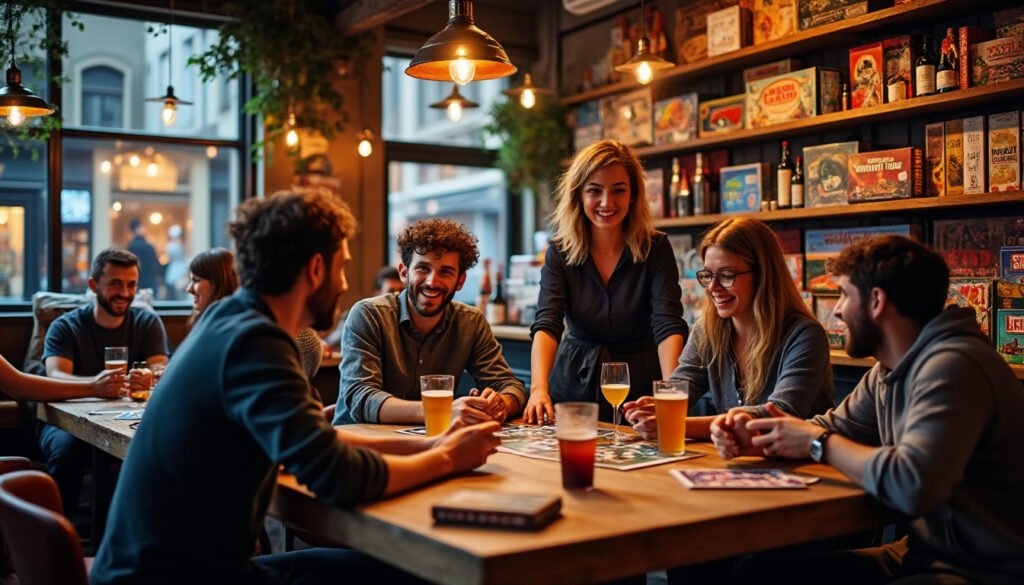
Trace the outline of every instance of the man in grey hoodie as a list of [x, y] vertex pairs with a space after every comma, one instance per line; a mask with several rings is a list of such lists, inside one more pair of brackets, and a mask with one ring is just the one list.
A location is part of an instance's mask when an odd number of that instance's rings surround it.
[[1024, 583], [1024, 425], [1019, 422], [1024, 409], [1024, 388], [987, 338], [980, 332], [971, 309], [944, 309], [949, 271], [941, 257], [922, 244], [899, 236], [879, 236], [847, 247], [829, 268], [838, 278], [842, 296], [834, 311], [850, 327], [845, 351], [854, 357], [873, 356], [878, 362], [838, 407], [807, 421], [776, 412], [774, 418], [751, 419], [741, 413], [721, 415], [712, 425], [712, 437], [723, 458], [752, 453], [793, 458], [811, 458], [834, 466], [887, 506], [910, 517], [909, 536], [878, 548], [749, 562], [744, 573], [770, 577], [784, 576], [788, 583], [817, 582], [838, 578], [851, 582]]

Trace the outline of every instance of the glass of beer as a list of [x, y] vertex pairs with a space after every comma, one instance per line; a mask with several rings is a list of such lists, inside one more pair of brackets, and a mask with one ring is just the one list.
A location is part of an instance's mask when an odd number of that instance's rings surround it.
[[653, 382], [653, 395], [655, 403], [658, 439], [658, 449], [661, 454], [668, 456], [680, 455], [685, 453], [685, 442], [688, 405], [688, 382], [677, 380], [659, 380]]
[[129, 388], [129, 397], [132, 401], [141, 403], [149, 400], [153, 381], [153, 374], [146, 361], [141, 362], [134, 362], [132, 368], [133, 376], [137, 376], [143, 379], [143, 388]]
[[124, 346], [109, 346], [104, 348], [104, 370], [118, 370], [122, 376], [127, 377], [128, 369], [128, 347]]
[[628, 364], [624, 362], [607, 362], [602, 364], [600, 385], [603, 396], [613, 406], [614, 442], [617, 446], [620, 442], [620, 436], [618, 427], [620, 415], [619, 407], [628, 396], [630, 383]]
[[596, 450], [598, 403], [565, 402], [554, 404], [555, 411], [556, 436], [559, 443], [563, 488], [571, 490], [578, 489], [588, 490], [593, 488], [594, 465]]
[[420, 377], [421, 395], [424, 412], [424, 418], [427, 436], [435, 436], [443, 433], [450, 427], [454, 390], [454, 375], [425, 375]]

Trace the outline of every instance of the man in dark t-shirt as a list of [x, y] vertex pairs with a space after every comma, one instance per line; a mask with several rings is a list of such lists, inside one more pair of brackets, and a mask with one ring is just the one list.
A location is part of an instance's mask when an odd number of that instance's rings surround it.
[[[166, 333], [158, 316], [147, 310], [130, 306], [135, 297], [139, 276], [138, 258], [128, 251], [111, 248], [101, 252], [94, 261], [89, 286], [96, 295], [96, 302], [64, 314], [50, 325], [45, 340], [43, 359], [48, 377], [75, 380], [91, 379], [104, 370], [104, 347], [128, 347], [128, 361], [146, 361], [151, 366], [166, 365], [168, 353]], [[53, 425], [44, 425], [40, 433], [40, 447], [47, 460], [48, 470], [58, 484], [65, 510], [72, 512], [77, 508], [84, 471], [90, 460], [88, 445]], [[151, 382], [137, 371], [124, 376], [112, 375], [108, 378], [111, 385], [125, 389], [146, 386]]]

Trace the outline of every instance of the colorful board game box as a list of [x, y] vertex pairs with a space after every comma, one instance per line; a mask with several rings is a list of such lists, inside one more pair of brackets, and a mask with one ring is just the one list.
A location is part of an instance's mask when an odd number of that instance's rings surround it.
[[988, 115], [988, 150], [989, 190], [993, 192], [1016, 191], [1021, 189], [1021, 157], [1020, 153], [1021, 133], [1021, 118], [1018, 111]]
[[738, 5], [734, 5], [716, 11], [707, 15], [707, 32], [708, 36], [707, 55], [712, 57], [735, 51], [751, 44], [752, 36], [752, 15], [749, 9]]
[[848, 160], [850, 155], [859, 152], [864, 146], [858, 142], [843, 142], [803, 148], [805, 179], [805, 207], [817, 207], [831, 205], [846, 205], [849, 181]]
[[871, 236], [890, 234], [910, 236], [911, 230], [908, 224], [888, 226], [805, 230], [805, 274], [807, 290], [815, 292], [838, 292], [838, 285], [827, 269], [827, 262], [838, 255], [849, 244]]
[[[747, 128], [758, 128], [836, 111], [839, 105], [839, 75], [837, 71], [813, 67], [746, 83], [747, 117]], [[824, 76], [824, 82], [819, 81]]]
[[836, 22], [868, 13], [869, 8], [869, 2], [865, 0], [798, 0], [798, 17], [800, 30], [804, 30], [825, 24]]
[[676, 143], [687, 141], [697, 137], [698, 131], [698, 95], [691, 92], [656, 102], [654, 107], [655, 115], [654, 123], [655, 127], [654, 133], [656, 145]]
[[664, 170], [659, 167], [647, 169], [644, 182], [645, 186], [646, 198], [652, 217], [656, 219], [665, 217]]
[[992, 18], [995, 29], [996, 36], [1001, 37], [1024, 35], [1024, 7], [1018, 7], [1005, 10], [997, 11], [993, 12]]
[[610, 96], [601, 99], [601, 116], [604, 138], [609, 138], [631, 146], [636, 145], [651, 144], [653, 140], [652, 107], [650, 88], [642, 88], [637, 90], [618, 95]]
[[849, 86], [851, 106], [853, 109], [878, 105], [883, 103], [884, 89], [883, 77], [884, 69], [883, 46], [880, 42], [849, 49]]
[[744, 69], [743, 78], [744, 83], [775, 76], [797, 70], [801, 67], [800, 61], [793, 59], [784, 59], [777, 61], [754, 67]]
[[934, 248], [943, 256], [950, 269], [951, 277], [976, 277], [993, 278], [997, 277], [999, 268], [999, 249], [1005, 246], [1024, 246], [1024, 216], [1004, 218], [961, 218], [950, 220], [936, 220], [933, 225]]
[[985, 85], [1024, 77], [1024, 36], [1010, 36], [998, 38], [990, 41], [976, 43], [971, 49], [972, 61], [971, 77], [972, 85]]
[[964, 151], [963, 140], [963, 119], [945, 121], [945, 164], [946, 196], [962, 195], [964, 191], [963, 174]]
[[972, 84], [972, 72], [973, 68], [971, 47], [980, 42], [992, 40], [993, 36], [991, 29], [973, 26], [961, 26], [958, 31], [959, 85], [960, 89], [968, 89]]
[[997, 310], [996, 345], [997, 350], [1009, 364], [1024, 364], [1024, 310], [1004, 309]]
[[920, 148], [914, 147], [850, 154], [848, 161], [849, 183], [848, 198], [851, 203], [920, 197], [923, 191], [922, 155]]
[[797, 0], [753, 0], [753, 41], [755, 45], [783, 38], [798, 32]]
[[842, 349], [845, 347], [848, 330], [847, 325], [835, 315], [835, 307], [839, 300], [839, 296], [833, 295], [815, 295], [815, 314], [817, 319], [821, 324], [825, 331], [828, 339], [830, 349]]
[[925, 196], [945, 196], [945, 177], [944, 173], [945, 155], [945, 135], [944, 130], [945, 126], [943, 122], [937, 122], [926, 125], [925, 132]]
[[946, 306], [955, 306], [974, 309], [978, 325], [984, 335], [991, 339], [991, 315], [992, 305], [991, 300], [993, 284], [992, 279], [966, 278], [950, 278]]
[[[902, 35], [882, 41], [884, 64], [882, 77], [887, 89], [886, 94], [886, 102], [896, 101], [900, 99], [906, 99], [914, 96], [913, 70], [914, 52], [914, 39], [909, 35]], [[904, 88], [899, 92], [903, 95], [891, 95], [893, 87]]]
[[1024, 284], [1024, 246], [1005, 246], [1000, 248], [999, 273], [1000, 280], [1004, 282], [1016, 284]]
[[986, 145], [985, 116], [968, 117], [963, 120], [963, 153], [964, 158], [963, 177], [963, 194], [980, 194], [986, 192], [986, 168], [987, 152]]
[[731, 166], [720, 168], [720, 181], [721, 213], [738, 213], [760, 211], [761, 201], [766, 199], [766, 194], [769, 189], [769, 163], [753, 163], [751, 164]]
[[575, 149], [578, 150], [594, 142], [601, 140], [603, 131], [601, 120], [601, 109], [599, 100], [593, 100], [584, 103], [572, 110], [570, 122], [573, 128]]
[[727, 5], [726, 0], [703, 0], [681, 6], [676, 11], [676, 25], [674, 30], [675, 44], [677, 51], [677, 63], [692, 63], [708, 57], [707, 50], [707, 15]]
[[804, 268], [803, 253], [798, 254], [784, 254], [784, 258], [791, 277], [798, 290], [802, 290], [804, 287]]
[[730, 132], [743, 129], [746, 125], [746, 94], [739, 94], [734, 96], [701, 102], [699, 106], [700, 123], [699, 134], [702, 137]]

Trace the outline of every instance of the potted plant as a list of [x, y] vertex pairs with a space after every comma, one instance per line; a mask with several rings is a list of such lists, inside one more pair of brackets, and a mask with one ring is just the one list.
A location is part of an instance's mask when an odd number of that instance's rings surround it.
[[555, 99], [543, 100], [531, 109], [524, 109], [516, 100], [497, 101], [491, 110], [492, 121], [483, 128], [485, 134], [500, 139], [496, 164], [505, 174], [509, 190], [516, 194], [534, 193], [538, 194], [542, 209], [548, 208], [545, 204], [552, 189], [552, 182], [561, 171], [561, 161], [571, 155], [570, 134], [566, 122], [566, 111]]

